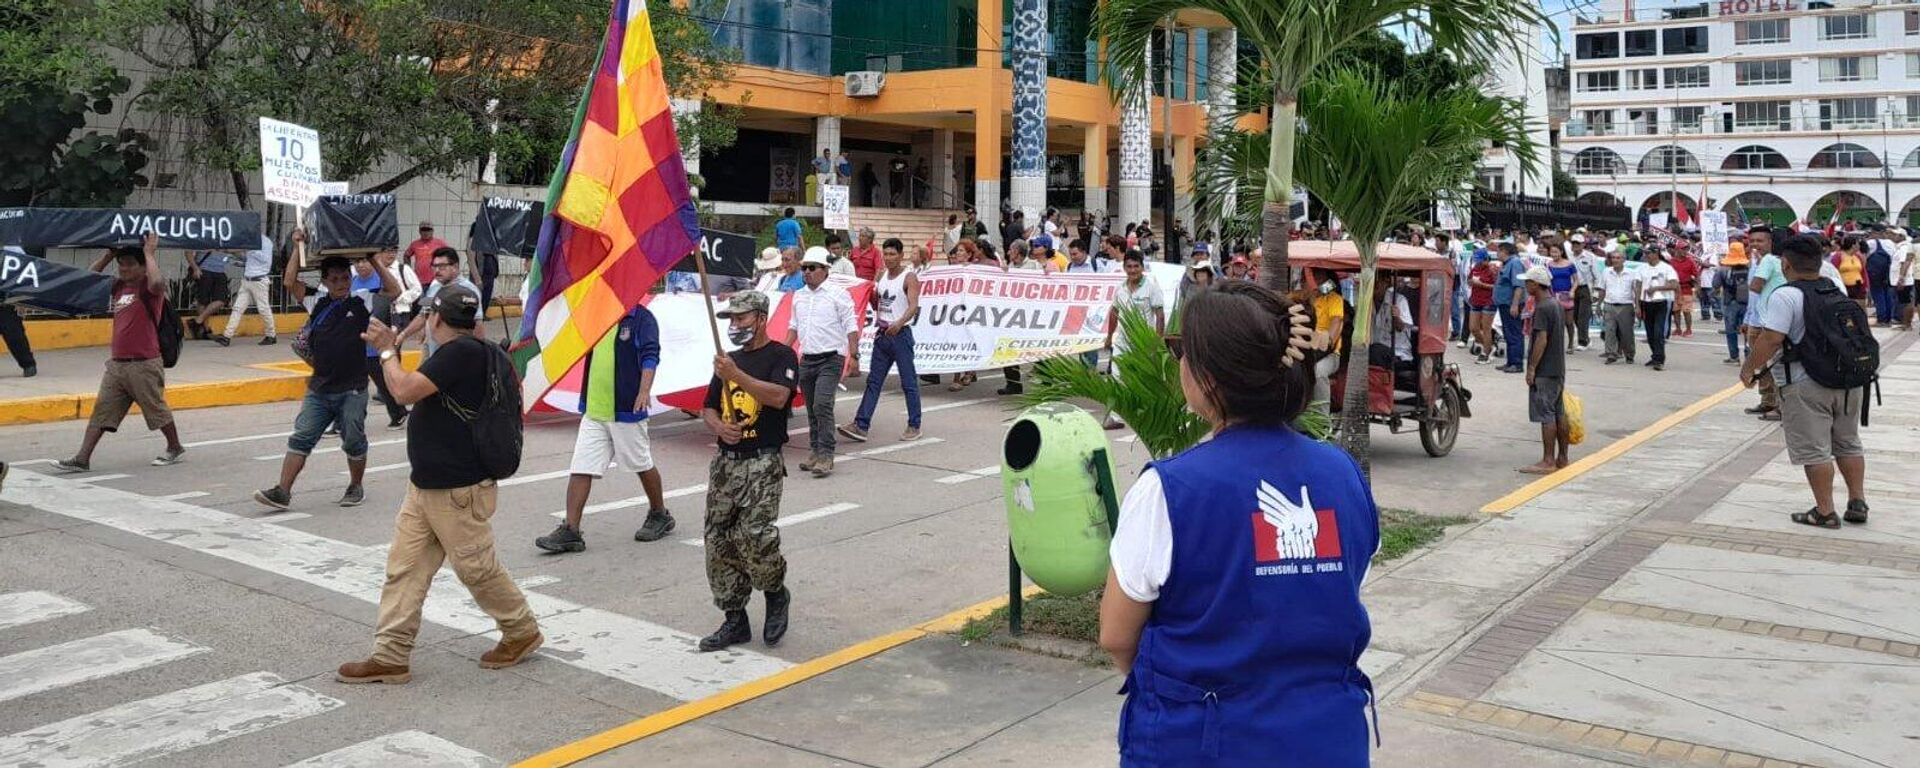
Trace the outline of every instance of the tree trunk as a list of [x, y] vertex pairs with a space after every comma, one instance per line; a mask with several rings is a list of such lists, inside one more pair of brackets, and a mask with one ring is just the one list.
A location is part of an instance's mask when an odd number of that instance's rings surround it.
[[1369, 388], [1368, 364], [1376, 270], [1370, 263], [1373, 259], [1370, 247], [1362, 245], [1363, 266], [1354, 303], [1353, 336], [1354, 349], [1349, 350], [1349, 362], [1343, 402], [1340, 444], [1359, 464], [1364, 477], [1371, 481], [1370, 453]]
[[1293, 166], [1296, 146], [1297, 98], [1292, 94], [1276, 90], [1269, 129], [1270, 147], [1268, 166], [1266, 170], [1264, 202], [1262, 210], [1262, 240], [1261, 281], [1266, 287], [1283, 292], [1292, 289], [1288, 249], [1293, 227], [1290, 211], [1293, 183]]

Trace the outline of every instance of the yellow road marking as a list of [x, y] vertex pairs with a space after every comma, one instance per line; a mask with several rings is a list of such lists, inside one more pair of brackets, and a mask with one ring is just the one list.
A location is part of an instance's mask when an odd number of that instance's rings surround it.
[[[927, 636], [957, 630], [969, 621], [988, 614], [1006, 604], [1006, 598], [994, 598], [905, 629], [863, 641], [796, 665], [778, 673], [747, 682], [716, 694], [671, 708], [533, 756], [514, 764], [513, 768], [557, 768], [578, 762], [792, 686]], [[1022, 594], [1030, 598], [1042, 591], [1030, 585]]]
[[1747, 389], [1739, 384], [1734, 384], [1664, 417], [1628, 436], [1612, 443], [1592, 454], [1570, 464], [1564, 469], [1536, 480], [1483, 506], [1480, 511], [1484, 514], [1503, 514], [1549, 491], [1609, 462], [1637, 446], [1721, 403]]

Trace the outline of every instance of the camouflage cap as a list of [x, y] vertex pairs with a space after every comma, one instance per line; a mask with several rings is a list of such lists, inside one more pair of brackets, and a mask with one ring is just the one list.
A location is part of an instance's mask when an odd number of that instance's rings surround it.
[[758, 291], [749, 290], [735, 293], [731, 295], [726, 308], [715, 315], [722, 319], [729, 319], [736, 315], [756, 312], [764, 315], [769, 312], [769, 301], [765, 294]]

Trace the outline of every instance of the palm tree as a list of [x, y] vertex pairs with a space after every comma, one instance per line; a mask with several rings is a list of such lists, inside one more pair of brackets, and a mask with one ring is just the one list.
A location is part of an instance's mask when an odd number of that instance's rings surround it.
[[[1439, 93], [1415, 91], [1381, 79], [1366, 70], [1336, 69], [1314, 79], [1303, 91], [1298, 152], [1294, 168], [1305, 187], [1343, 222], [1361, 257], [1360, 283], [1355, 294], [1354, 342], [1363, 346], [1370, 337], [1379, 243], [1397, 226], [1424, 219], [1429, 204], [1438, 198], [1462, 206], [1487, 142], [1501, 142], [1523, 159], [1523, 172], [1537, 172], [1523, 111], [1517, 103], [1463, 88]], [[1370, 467], [1367, 375], [1348, 375], [1339, 440], [1367, 471]], [[1355, 364], [1364, 365], [1364, 350], [1355, 349]]]
[[1546, 19], [1537, 0], [1106, 0], [1095, 13], [1091, 34], [1105, 40], [1110, 88], [1122, 94], [1149, 77], [1146, 65], [1154, 31], [1173, 13], [1187, 9], [1207, 10], [1222, 17], [1259, 52], [1261, 84], [1271, 87], [1273, 106], [1269, 122], [1270, 151], [1265, 174], [1261, 214], [1264, 280], [1269, 287], [1286, 290], [1290, 274], [1286, 251], [1292, 225], [1289, 213], [1294, 176], [1295, 128], [1300, 106], [1300, 91], [1317, 71], [1344, 46], [1388, 24], [1404, 25], [1424, 36], [1434, 47], [1471, 63], [1489, 62], [1502, 53], [1519, 54], [1519, 37], [1544, 27]]
[[[1120, 332], [1126, 339], [1125, 349], [1114, 354], [1111, 364], [1119, 375], [1111, 377], [1085, 366], [1077, 355], [1045, 359], [1035, 364], [1033, 379], [1022, 399], [1024, 405], [1081, 399], [1097, 402], [1125, 421], [1154, 459], [1169, 457], [1195, 445], [1211, 430], [1205, 420], [1187, 408], [1180, 380], [1178, 360], [1149, 320], [1132, 308], [1119, 308]], [[1331, 432], [1331, 423], [1319, 409], [1310, 409], [1292, 424], [1300, 433], [1322, 440]]]

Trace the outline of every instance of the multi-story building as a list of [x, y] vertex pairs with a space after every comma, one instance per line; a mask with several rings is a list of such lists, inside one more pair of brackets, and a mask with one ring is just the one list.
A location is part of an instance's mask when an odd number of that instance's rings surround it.
[[1582, 200], [1619, 203], [1646, 212], [1671, 210], [1676, 199], [1691, 212], [1705, 206], [1784, 225], [1797, 219], [1824, 224], [1832, 218], [1877, 221], [1891, 218], [1920, 225], [1920, 3], [1913, 0], [1719, 0], [1668, 4], [1607, 0], [1598, 14], [1584, 13], [1573, 24], [1571, 116], [1561, 138], [1562, 163], [1581, 181]]

